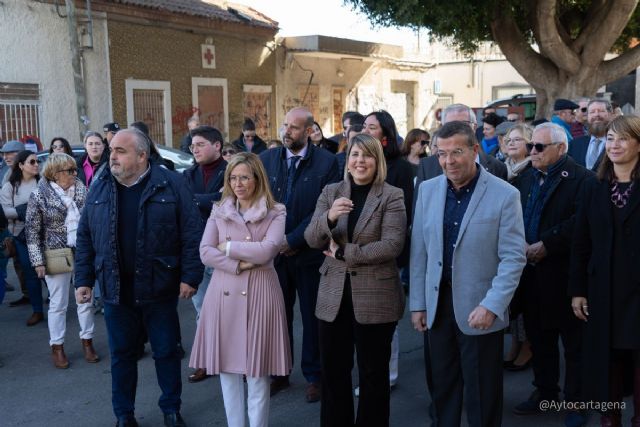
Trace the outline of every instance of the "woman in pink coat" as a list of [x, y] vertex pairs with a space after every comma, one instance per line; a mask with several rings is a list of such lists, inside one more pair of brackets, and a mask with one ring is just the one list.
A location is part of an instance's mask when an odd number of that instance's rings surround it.
[[248, 413], [251, 427], [268, 426], [270, 375], [287, 376], [291, 368], [291, 358], [283, 298], [273, 261], [284, 238], [286, 208], [282, 204], [276, 204], [270, 191], [267, 176], [260, 160], [254, 153], [239, 153], [232, 158], [226, 169], [222, 200], [213, 208], [200, 245], [200, 255], [204, 264], [215, 269], [203, 303], [190, 361], [190, 367], [206, 369], [207, 375], [220, 374], [225, 409], [229, 427], [245, 426], [243, 374], [248, 378]]

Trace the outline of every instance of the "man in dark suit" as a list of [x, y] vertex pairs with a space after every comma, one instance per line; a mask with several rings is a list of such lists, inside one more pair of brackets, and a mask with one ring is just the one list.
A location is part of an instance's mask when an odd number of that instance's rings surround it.
[[[442, 113], [442, 121], [443, 125], [449, 122], [456, 121], [461, 121], [467, 123], [474, 132], [477, 125], [476, 118], [472, 111], [468, 106], [461, 104], [452, 104], [444, 109]], [[418, 192], [417, 190], [423, 181], [442, 175], [443, 172], [436, 156], [430, 156], [420, 160], [417, 172], [414, 195], [414, 205]], [[480, 149], [476, 158], [476, 163], [478, 163], [488, 172], [502, 179], [507, 180], [507, 169], [503, 162], [501, 162], [495, 158], [487, 155]], [[437, 151], [437, 147], [432, 147], [432, 152]]]
[[587, 119], [589, 134], [575, 139], [570, 144], [568, 153], [576, 163], [593, 171], [597, 170], [605, 153], [606, 134], [607, 128], [610, 122], [613, 118], [612, 113], [612, 107], [609, 101], [602, 99], [592, 99], [587, 106]]
[[[540, 401], [558, 401], [559, 361], [559, 338], [562, 339], [566, 369], [564, 392], [564, 401], [577, 402], [580, 398], [581, 325], [579, 320], [573, 315], [567, 290], [569, 275], [569, 256], [575, 216], [579, 196], [585, 181], [592, 173], [579, 165], [566, 155], [567, 145], [566, 132], [559, 126], [549, 122], [535, 127], [529, 148], [533, 167], [517, 178], [514, 184], [520, 191], [527, 245], [527, 264], [522, 276], [519, 290], [522, 294], [525, 327], [527, 338], [531, 341], [535, 391], [528, 400], [517, 405], [513, 410], [516, 415], [527, 415], [541, 413]], [[581, 426], [587, 421], [581, 413], [574, 410], [567, 413], [565, 422], [566, 426]]]
[[[285, 237], [282, 243], [280, 255], [274, 261], [275, 266], [283, 292], [291, 345], [291, 352], [293, 356], [293, 309], [297, 294], [300, 300], [300, 309], [303, 326], [303, 337], [301, 363], [303, 374], [308, 383], [306, 390], [306, 402], [315, 402], [320, 400], [320, 382], [321, 378], [318, 327], [318, 321], [314, 314], [320, 278], [319, 269], [325, 257], [320, 250], [310, 248], [304, 238], [304, 231], [310, 222], [318, 199], [324, 186], [340, 180], [337, 161], [334, 154], [307, 142], [312, 129], [314, 120], [312, 114], [306, 109], [301, 107], [290, 110], [285, 117], [283, 141], [283, 146], [265, 151], [259, 155], [265, 167], [274, 198], [285, 205], [287, 210]], [[274, 377], [271, 386], [272, 395], [289, 386], [289, 377]]]

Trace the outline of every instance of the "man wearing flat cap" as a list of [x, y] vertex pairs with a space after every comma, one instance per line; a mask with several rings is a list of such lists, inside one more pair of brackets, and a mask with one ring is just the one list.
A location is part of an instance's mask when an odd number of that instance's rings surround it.
[[115, 135], [121, 129], [119, 124], [116, 122], [112, 122], [105, 124], [103, 127], [103, 131], [107, 142], [107, 146], [111, 141], [111, 140]]
[[551, 122], [560, 126], [564, 129], [570, 142], [573, 138], [571, 131], [571, 126], [575, 119], [575, 111], [579, 106], [579, 105], [567, 99], [557, 98], [554, 103], [554, 110]]
[[0, 186], [6, 182], [10, 174], [8, 173], [13, 165], [13, 161], [17, 153], [21, 151], [26, 150], [24, 144], [18, 141], [13, 140], [5, 143], [0, 150], [3, 155], [3, 160], [0, 166], [0, 179], [1, 183]]

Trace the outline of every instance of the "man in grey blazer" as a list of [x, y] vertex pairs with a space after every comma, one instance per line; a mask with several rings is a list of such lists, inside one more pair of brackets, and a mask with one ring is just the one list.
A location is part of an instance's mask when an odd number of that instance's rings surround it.
[[470, 425], [485, 426], [500, 426], [502, 414], [502, 368], [503, 346], [502, 330], [509, 324], [508, 307], [526, 263], [522, 213], [518, 191], [503, 180], [496, 178], [476, 163], [479, 146], [471, 128], [464, 123], [458, 121], [445, 124], [439, 131], [437, 155], [444, 174], [420, 184], [412, 231], [410, 307], [414, 329], [427, 332], [430, 345], [429, 367], [432, 377], [431, 391], [436, 425], [449, 426], [460, 425], [463, 395]]

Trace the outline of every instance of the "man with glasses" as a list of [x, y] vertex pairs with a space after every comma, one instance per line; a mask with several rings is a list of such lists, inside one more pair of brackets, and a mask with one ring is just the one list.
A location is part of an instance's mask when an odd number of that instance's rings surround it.
[[[195, 162], [193, 166], [183, 172], [188, 187], [194, 195], [203, 223], [209, 218], [214, 202], [220, 200], [221, 192], [224, 181], [224, 174], [227, 164], [221, 153], [223, 142], [223, 137], [219, 130], [210, 126], [202, 125], [191, 130], [191, 144], [189, 148], [193, 154]], [[206, 291], [210, 281], [213, 269], [209, 267], [205, 267], [203, 279], [198, 288], [198, 292], [194, 296], [192, 300], [197, 313], [196, 319], [198, 319]], [[197, 369], [187, 378], [190, 383], [199, 382], [209, 377], [204, 369]]]
[[575, 110], [580, 106], [569, 100], [560, 98], [555, 100], [553, 115], [551, 119], [551, 122], [561, 127], [565, 132], [567, 136], [567, 141], [570, 141], [574, 138], [571, 134], [571, 126], [575, 119]]
[[[527, 337], [531, 343], [535, 390], [529, 398], [515, 407], [512, 411], [518, 415], [541, 414], [540, 401], [557, 401], [559, 397], [559, 338], [562, 339], [566, 370], [564, 388], [564, 401], [577, 402], [580, 398], [581, 323], [572, 313], [571, 300], [567, 292], [569, 269], [570, 244], [572, 237], [575, 213], [582, 187], [587, 178], [593, 174], [567, 156], [567, 138], [564, 129], [552, 123], [545, 123], [535, 127], [530, 144], [526, 144], [533, 166], [515, 179], [513, 183], [520, 192], [524, 221], [527, 263], [522, 276], [519, 290], [522, 294], [524, 320]], [[571, 411], [566, 414], [565, 425], [570, 426], [581, 426], [586, 420], [580, 412]]]
[[459, 121], [446, 123], [439, 131], [436, 156], [445, 175], [423, 182], [419, 188], [412, 231], [411, 250], [410, 310], [414, 328], [428, 336], [429, 351], [425, 368], [431, 380], [430, 389], [433, 407], [431, 413], [438, 426], [460, 426], [464, 398], [469, 425], [500, 426], [502, 417], [503, 353], [503, 330], [509, 323], [508, 308], [526, 261], [522, 214], [517, 189], [491, 174], [475, 162], [480, 148], [471, 127]]
[[608, 125], [613, 118], [612, 109], [610, 102], [604, 99], [593, 99], [588, 102], [586, 109], [586, 116], [589, 134], [573, 140], [569, 148], [568, 153], [576, 163], [595, 172], [600, 164], [605, 153], [606, 133]]
[[571, 126], [571, 133], [574, 139], [581, 137], [587, 134], [587, 109], [590, 98], [579, 98], [576, 102], [578, 106], [575, 110], [575, 119]]
[[[442, 125], [455, 121], [463, 122], [475, 131], [477, 124], [475, 116], [471, 108], [463, 104], [452, 104], [445, 108], [442, 113]], [[417, 190], [422, 182], [442, 174], [443, 170], [436, 157], [429, 156], [421, 159], [417, 169], [416, 182], [415, 187]], [[502, 179], [507, 180], [507, 169], [503, 162], [499, 161], [495, 157], [489, 156], [480, 149], [477, 154], [476, 162], [480, 164], [486, 171]], [[414, 202], [417, 197], [418, 191], [414, 191]], [[433, 147], [433, 152], [437, 151], [437, 147]]]

